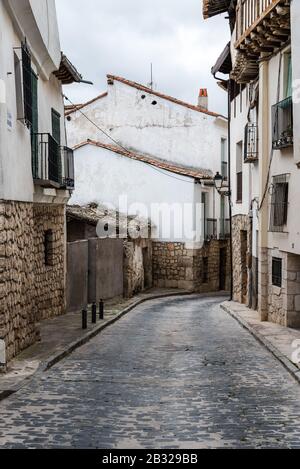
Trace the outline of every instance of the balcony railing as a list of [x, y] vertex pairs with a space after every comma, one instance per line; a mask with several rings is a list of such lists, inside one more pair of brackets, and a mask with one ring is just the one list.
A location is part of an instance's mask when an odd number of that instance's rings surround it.
[[66, 189], [70, 190], [74, 190], [75, 186], [74, 162], [74, 154], [73, 150], [67, 147], [62, 147], [63, 158], [64, 164], [64, 173], [63, 184]]
[[43, 187], [49, 187], [70, 189], [74, 189], [74, 169], [73, 150], [66, 147], [61, 147], [49, 133], [36, 133], [32, 135], [32, 169], [34, 182]]
[[249, 162], [254, 162], [258, 160], [258, 127], [257, 125], [248, 123], [245, 128], [244, 152], [244, 162], [248, 163]]
[[239, 83], [248, 83], [257, 78], [259, 72], [258, 61], [262, 53], [271, 55], [274, 51], [282, 49], [286, 45], [290, 38], [290, 0], [239, 0], [236, 10], [236, 38], [235, 47], [238, 51], [232, 70], [231, 77]]
[[273, 149], [282, 149], [293, 145], [293, 104], [292, 97], [290, 97], [272, 106], [272, 139]]
[[277, 13], [284, 17], [288, 13], [282, 10], [278, 13], [277, 7], [281, 6], [286, 9], [290, 8], [288, 3], [290, 3], [285, 0], [240, 0], [237, 6], [236, 39], [238, 43], [243, 40], [258, 26], [259, 26], [262, 21], [265, 21], [264, 27], [269, 25], [265, 23], [273, 12], [272, 20], [275, 18]]
[[230, 219], [221, 219], [220, 222], [220, 239], [228, 239], [230, 236]]
[[205, 239], [208, 240], [217, 239], [217, 219], [212, 219], [210, 218], [205, 220]]

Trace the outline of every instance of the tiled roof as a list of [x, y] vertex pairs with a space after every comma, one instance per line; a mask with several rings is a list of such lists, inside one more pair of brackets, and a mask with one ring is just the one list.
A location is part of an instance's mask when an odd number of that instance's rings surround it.
[[113, 210], [102, 204], [91, 203], [91, 204], [85, 206], [73, 205], [67, 205], [66, 210], [67, 221], [71, 220], [75, 220], [79, 222], [83, 222], [91, 225], [96, 226], [100, 220], [105, 219], [105, 223], [108, 223], [112, 227], [116, 226], [123, 229], [123, 230], [128, 227], [128, 224], [134, 221], [141, 229], [151, 226], [151, 221], [140, 216], [128, 215], [121, 213], [116, 210]]
[[141, 155], [131, 151], [126, 151], [119, 147], [115, 145], [105, 144], [101, 142], [88, 139], [88, 140], [80, 143], [74, 147], [74, 151], [75, 150], [82, 147], [86, 145], [94, 145], [94, 146], [109, 150], [113, 152], [129, 158], [135, 160], [140, 161], [160, 169], [174, 173], [180, 175], [197, 179], [212, 179], [213, 175], [211, 171], [209, 170], [186, 167], [181, 166], [175, 163], [168, 162], [164, 160], [156, 159], [150, 156]]
[[115, 80], [127, 85], [133, 87], [137, 89], [169, 101], [179, 105], [183, 106], [192, 110], [206, 114], [210, 116], [217, 117], [222, 117], [227, 118], [220, 114], [209, 111], [204, 108], [194, 105], [185, 102], [180, 100], [156, 91], [143, 85], [137, 83], [118, 76], [111, 75], [107, 75], [108, 81]]
[[101, 99], [107, 96], [109, 92], [105, 92], [101, 94], [92, 99], [85, 103], [81, 104], [69, 105], [65, 106], [65, 115], [66, 117], [71, 114], [77, 111], [78, 110], [80, 110], [88, 105], [93, 103], [100, 99]]

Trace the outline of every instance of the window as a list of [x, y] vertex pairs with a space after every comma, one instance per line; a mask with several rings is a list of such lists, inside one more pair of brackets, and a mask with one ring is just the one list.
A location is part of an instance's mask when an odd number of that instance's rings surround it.
[[228, 180], [228, 167], [227, 148], [227, 139], [223, 138], [221, 140], [221, 173], [224, 179], [224, 180]]
[[288, 175], [281, 175], [273, 178], [272, 193], [271, 207], [270, 218], [270, 232], [283, 232], [284, 227], [287, 223], [288, 207], [288, 194], [289, 188], [288, 179]]
[[51, 230], [46, 230], [44, 234], [44, 254], [45, 266], [52, 266], [53, 264], [53, 231]]
[[242, 141], [238, 143], [237, 142], [236, 149], [236, 202], [238, 203], [242, 203], [243, 199], [243, 143]]
[[36, 74], [32, 70], [31, 75], [32, 99], [32, 125], [31, 130], [32, 134], [31, 135], [32, 157], [32, 164], [34, 176], [37, 172], [38, 164], [38, 141], [35, 136], [38, 132], [38, 79]]
[[208, 257], [204, 257], [203, 260], [202, 278], [202, 283], [208, 283]]
[[18, 120], [22, 120], [29, 128], [32, 124], [32, 78], [31, 59], [31, 55], [28, 47], [25, 41], [19, 49], [15, 49], [14, 55], [15, 83], [16, 95], [17, 117]]
[[285, 80], [285, 98], [291, 97], [292, 95], [292, 58], [291, 53], [286, 53], [288, 54], [285, 54]]
[[282, 259], [274, 257], [272, 259], [272, 282], [273, 286], [276, 286], [280, 288], [282, 287]]

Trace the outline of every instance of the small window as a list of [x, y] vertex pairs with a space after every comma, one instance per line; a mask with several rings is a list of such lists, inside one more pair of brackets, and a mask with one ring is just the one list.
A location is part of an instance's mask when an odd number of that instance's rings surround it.
[[288, 198], [289, 190], [288, 175], [281, 175], [273, 178], [272, 195], [271, 205], [270, 220], [270, 232], [283, 232], [284, 227], [287, 223], [288, 211]]
[[153, 106], [157, 105], [157, 101], [154, 100], [152, 103]]
[[204, 283], [208, 283], [208, 257], [204, 257], [203, 259], [203, 263], [202, 278], [202, 282]]
[[282, 259], [273, 257], [272, 262], [272, 282], [273, 286], [282, 287]]
[[146, 97], [146, 95], [141, 95], [141, 99], [144, 100]]
[[45, 266], [52, 266], [53, 264], [53, 240], [54, 242], [53, 235], [53, 231], [51, 230], [47, 230], [44, 234], [44, 252]]

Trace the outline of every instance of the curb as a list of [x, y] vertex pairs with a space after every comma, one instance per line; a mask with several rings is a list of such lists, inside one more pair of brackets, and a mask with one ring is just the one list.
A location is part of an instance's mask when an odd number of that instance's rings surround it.
[[221, 304], [220, 307], [233, 318], [245, 329], [262, 345], [278, 360], [300, 385], [300, 369], [295, 365], [284, 355], [267, 339], [263, 335], [258, 332], [252, 327], [243, 319], [239, 315], [232, 311], [229, 307], [224, 304]]
[[51, 356], [47, 361], [41, 362], [36, 371], [30, 376], [26, 378], [16, 386], [12, 386], [12, 389], [0, 392], [0, 402], [7, 399], [24, 387], [31, 381], [37, 378], [50, 369], [55, 365], [75, 351], [77, 349], [84, 345], [99, 334], [108, 327], [116, 322], [139, 305], [151, 300], [176, 297], [180, 297], [196, 295], [202, 296], [193, 291], [183, 291], [179, 292], [155, 294], [139, 299], [121, 311], [114, 317], [105, 323], [100, 325], [87, 333], [79, 339], [71, 343], [58, 353]]

